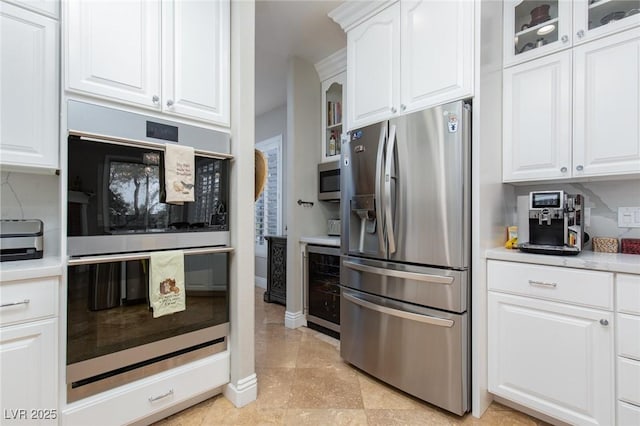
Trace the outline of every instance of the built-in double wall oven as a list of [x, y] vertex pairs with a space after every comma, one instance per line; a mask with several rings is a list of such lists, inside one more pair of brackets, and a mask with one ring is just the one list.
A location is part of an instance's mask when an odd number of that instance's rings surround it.
[[[228, 134], [208, 129], [151, 118], [141, 115], [76, 101], [68, 101], [67, 244], [67, 330], [66, 361], [67, 401], [71, 402], [218, 352], [226, 350], [229, 315], [229, 285], [228, 262], [232, 250], [229, 237], [229, 183], [230, 139]], [[180, 250], [184, 267], [184, 310], [155, 318], [151, 308], [149, 287], [152, 267], [150, 260], [155, 253]], [[194, 147], [193, 202], [166, 203], [165, 153], [166, 143]]]

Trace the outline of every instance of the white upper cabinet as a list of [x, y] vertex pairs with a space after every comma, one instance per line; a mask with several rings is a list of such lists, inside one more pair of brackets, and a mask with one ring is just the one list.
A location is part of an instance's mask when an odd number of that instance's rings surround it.
[[473, 61], [473, 1], [402, 1], [401, 6], [401, 99], [400, 112], [408, 112], [448, 102], [455, 99], [472, 95]]
[[348, 123], [351, 129], [389, 118], [396, 115], [429, 107], [473, 95], [473, 23], [474, 1], [402, 1], [395, 3], [347, 31]]
[[230, 105], [229, 68], [229, 26], [230, 18], [228, 1], [201, 2], [184, 0], [164, 1], [131, 0], [126, 2], [96, 1], [76, 1], [67, 3], [68, 24], [67, 43], [68, 78], [67, 90], [175, 115], [228, 126]]
[[571, 175], [571, 51], [567, 51], [554, 54], [535, 61], [524, 63], [504, 70], [503, 77], [504, 86], [503, 97], [503, 178], [504, 182], [527, 180], [547, 179], [567, 177]]
[[614, 175], [640, 172], [640, 29], [635, 29], [576, 47], [573, 52], [575, 73], [574, 82], [574, 115], [573, 140], [574, 176]]
[[40, 169], [57, 169], [59, 165], [59, 131], [58, 123], [59, 119], [58, 24], [55, 20], [10, 4], [0, 2], [0, 103], [0, 164], [13, 166]]
[[59, 19], [60, 4], [59, 0], [3, 0], [9, 3], [13, 3], [20, 6], [38, 13], [46, 15], [55, 19]]
[[400, 71], [400, 2], [385, 9], [347, 33], [347, 101], [348, 121], [350, 128], [355, 128], [387, 118], [396, 112], [399, 103]]
[[229, 123], [230, 98], [230, 20], [229, 1], [164, 1], [162, 9], [163, 29], [162, 34], [163, 82], [162, 86], [163, 108], [166, 112], [221, 123]]
[[504, 2], [504, 65], [508, 66], [535, 58], [623, 30], [640, 25], [640, 0], [509, 0]]

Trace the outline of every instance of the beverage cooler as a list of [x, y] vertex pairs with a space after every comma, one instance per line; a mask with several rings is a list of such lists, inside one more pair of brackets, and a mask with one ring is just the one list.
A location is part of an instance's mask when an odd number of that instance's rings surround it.
[[325, 333], [334, 337], [339, 337], [340, 327], [340, 252], [339, 248], [309, 245], [307, 249], [307, 322], [309, 327]]

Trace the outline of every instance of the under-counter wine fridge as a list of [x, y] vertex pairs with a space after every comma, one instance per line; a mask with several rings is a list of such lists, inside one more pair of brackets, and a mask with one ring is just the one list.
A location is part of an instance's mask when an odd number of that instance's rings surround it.
[[340, 331], [340, 248], [334, 247], [308, 245], [307, 250], [307, 326], [337, 338]]

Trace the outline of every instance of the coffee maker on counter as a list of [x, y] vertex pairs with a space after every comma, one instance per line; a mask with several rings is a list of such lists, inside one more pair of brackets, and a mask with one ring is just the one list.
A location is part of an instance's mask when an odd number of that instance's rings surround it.
[[534, 253], [560, 255], [576, 255], [582, 251], [589, 237], [585, 238], [583, 213], [584, 209], [583, 196], [579, 194], [566, 194], [560, 190], [552, 191], [534, 191], [529, 193], [529, 241], [519, 244], [518, 247], [521, 251]]

